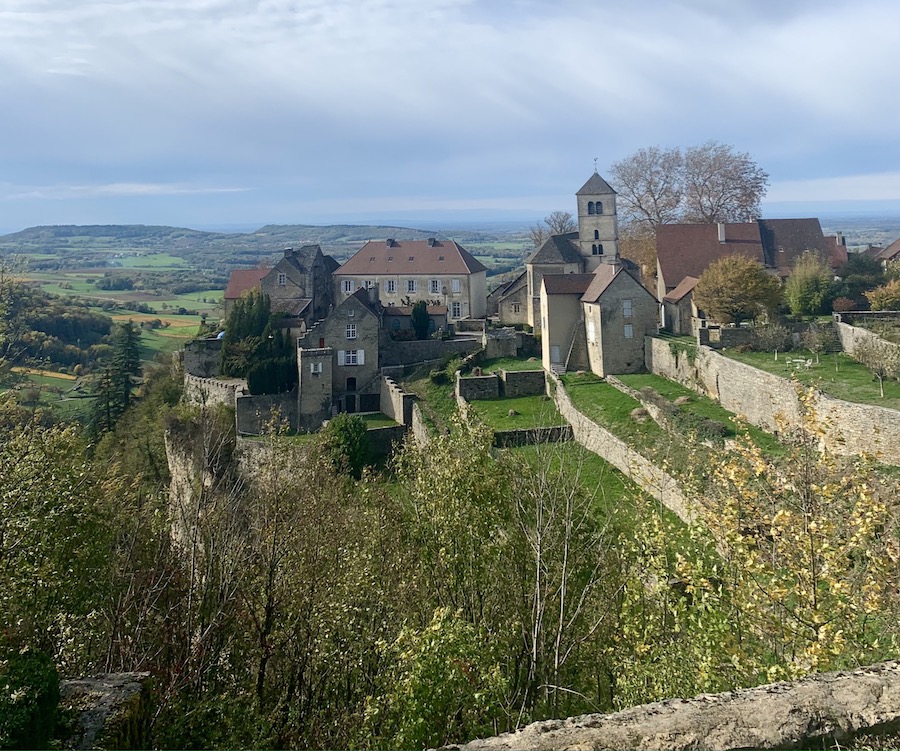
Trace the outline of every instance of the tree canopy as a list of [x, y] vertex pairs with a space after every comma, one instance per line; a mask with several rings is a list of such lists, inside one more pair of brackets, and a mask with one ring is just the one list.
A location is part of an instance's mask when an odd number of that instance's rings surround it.
[[624, 224], [634, 223], [652, 226], [677, 222], [704, 223], [748, 221], [760, 215], [760, 204], [768, 184], [768, 174], [753, 161], [749, 154], [736, 151], [734, 147], [711, 140], [701, 145], [684, 149], [651, 147], [642, 149], [612, 165], [610, 174], [619, 196], [618, 208]]
[[735, 323], [756, 318], [762, 313], [773, 309], [780, 303], [782, 292], [778, 279], [769, 273], [757, 261], [741, 256], [726, 256], [713, 262], [702, 275], [694, 291], [694, 299], [698, 307], [704, 311], [708, 317], [721, 324]]

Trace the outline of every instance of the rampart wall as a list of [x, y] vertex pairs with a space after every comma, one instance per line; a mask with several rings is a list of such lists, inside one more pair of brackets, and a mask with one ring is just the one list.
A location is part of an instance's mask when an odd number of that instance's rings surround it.
[[240, 395], [235, 399], [236, 419], [236, 428], [239, 435], [261, 435], [267, 432], [273, 420], [283, 424], [287, 428], [293, 430], [297, 428], [298, 415], [296, 390], [288, 393], [269, 395], [252, 395], [248, 394]]
[[448, 340], [398, 341], [387, 341], [381, 348], [379, 365], [384, 366], [403, 365], [441, 359], [449, 355], [464, 355], [481, 348], [480, 340], [473, 338], [459, 338]]
[[412, 412], [415, 396], [406, 392], [391, 378], [382, 376], [380, 398], [380, 409], [382, 413], [403, 425], [408, 426], [412, 424]]
[[512, 371], [504, 370], [500, 371], [500, 377], [502, 384], [501, 390], [505, 397], [515, 397], [542, 394], [546, 392], [546, 379], [543, 369], [527, 371]]
[[242, 379], [229, 379], [207, 378], [188, 374], [185, 370], [184, 381], [184, 392], [186, 400], [191, 403], [202, 404], [224, 404], [230, 407], [235, 407], [236, 394], [243, 393], [246, 389], [246, 381]]

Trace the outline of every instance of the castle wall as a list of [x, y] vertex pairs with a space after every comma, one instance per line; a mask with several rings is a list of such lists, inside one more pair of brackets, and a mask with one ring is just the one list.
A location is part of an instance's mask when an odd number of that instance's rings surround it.
[[455, 393], [457, 400], [462, 399], [469, 401], [500, 398], [500, 378], [494, 374], [479, 376], [462, 376], [458, 371], [456, 375]]
[[391, 366], [417, 363], [440, 359], [449, 355], [465, 355], [480, 349], [482, 345], [478, 339], [472, 338], [459, 338], [450, 340], [392, 341], [384, 343], [381, 349], [381, 366]]
[[238, 396], [235, 402], [236, 414], [236, 427], [239, 435], [261, 435], [268, 432], [274, 421], [283, 425], [289, 429], [296, 430], [298, 425], [297, 402], [297, 395], [295, 390], [284, 394], [266, 395], [254, 395], [246, 394]]
[[400, 424], [407, 426], [412, 425], [412, 411], [416, 396], [405, 392], [393, 379], [383, 376], [381, 381], [380, 404], [380, 411]]
[[197, 339], [187, 342], [181, 352], [180, 357], [184, 373], [205, 378], [215, 377], [221, 374], [221, 356], [223, 340], [215, 338], [208, 338], [204, 339]]
[[184, 378], [184, 390], [185, 398], [188, 402], [198, 404], [222, 404], [234, 408], [236, 395], [245, 391], [247, 387], [245, 379], [230, 379], [208, 378], [186, 374]]

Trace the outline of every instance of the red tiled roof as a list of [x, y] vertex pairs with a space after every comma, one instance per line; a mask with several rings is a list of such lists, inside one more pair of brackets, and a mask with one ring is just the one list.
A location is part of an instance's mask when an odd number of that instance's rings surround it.
[[402, 241], [393, 241], [389, 244], [384, 240], [368, 242], [352, 257], [336, 270], [335, 275], [418, 274], [467, 274], [486, 271], [486, 267], [454, 241], [435, 240], [431, 246], [428, 240]]
[[666, 302], [677, 303], [690, 293], [698, 283], [699, 279], [692, 276], [686, 276], [676, 287], [672, 292], [664, 296], [663, 300]]
[[718, 224], [677, 224], [659, 225], [656, 229], [659, 268], [667, 288], [673, 288], [687, 276], [699, 277], [712, 262], [724, 256], [741, 255], [765, 264], [765, 257], [758, 224], [754, 222], [724, 224], [725, 242], [720, 244], [718, 237]]
[[594, 274], [555, 274], [551, 275], [544, 275], [542, 278], [543, 284], [547, 294], [575, 294], [582, 295], [589, 287], [594, 277]]
[[232, 271], [224, 295], [224, 299], [238, 299], [243, 293], [258, 287], [262, 279], [269, 273], [270, 269], [266, 268], [255, 268], [253, 269], [240, 269]]

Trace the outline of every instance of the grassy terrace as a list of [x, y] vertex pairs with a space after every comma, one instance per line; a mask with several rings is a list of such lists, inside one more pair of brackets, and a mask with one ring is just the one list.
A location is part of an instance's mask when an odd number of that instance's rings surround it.
[[[565, 425], [566, 422], [559, 413], [553, 401], [541, 395], [483, 400], [477, 400], [470, 403], [476, 415], [494, 430], [529, 429]], [[510, 415], [510, 410], [516, 414]]]
[[[805, 350], [779, 354], [777, 362], [772, 353], [750, 352], [741, 353], [731, 350], [722, 350], [721, 354], [759, 369], [786, 378], [795, 376], [800, 383], [814, 386], [830, 396], [850, 402], [868, 404], [900, 410], [900, 382], [885, 379], [884, 385], [885, 399], [881, 398], [877, 379], [864, 367], [843, 353], [821, 355], [817, 365], [815, 355]], [[810, 367], [790, 361], [813, 361]]]
[[735, 415], [725, 409], [716, 401], [699, 394], [684, 386], [657, 375], [644, 373], [615, 376], [627, 386], [639, 391], [646, 387], [650, 387], [671, 402], [683, 397], [690, 398], [689, 402], [679, 405], [681, 411], [698, 417], [717, 421], [726, 427], [725, 438], [734, 438], [740, 435], [746, 435], [767, 454], [780, 454], [784, 449], [774, 436], [754, 426], [745, 423], [738, 426], [735, 422]]
[[539, 359], [535, 358], [526, 359], [508, 358], [495, 358], [483, 361], [480, 365], [484, 373], [492, 373], [500, 370], [515, 371], [519, 371], [542, 370], [542, 365]]

